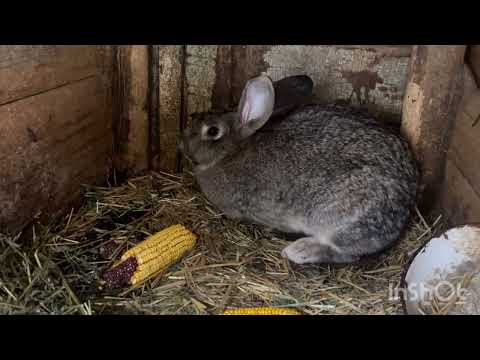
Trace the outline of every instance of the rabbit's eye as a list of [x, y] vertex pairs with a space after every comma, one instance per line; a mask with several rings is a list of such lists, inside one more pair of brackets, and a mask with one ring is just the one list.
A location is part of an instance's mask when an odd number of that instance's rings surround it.
[[219, 134], [219, 130], [218, 127], [213, 126], [208, 129], [207, 133], [209, 137], [215, 137]]

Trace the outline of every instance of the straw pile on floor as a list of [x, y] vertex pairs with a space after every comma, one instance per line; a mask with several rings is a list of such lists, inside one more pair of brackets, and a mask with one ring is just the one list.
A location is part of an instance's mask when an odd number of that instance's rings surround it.
[[[433, 225], [438, 227], [439, 219], [431, 226], [418, 214], [406, 236], [397, 246], [382, 254], [354, 265], [342, 266], [298, 266], [288, 262], [280, 256], [280, 251], [288, 242], [258, 226], [237, 223], [224, 218], [199, 192], [190, 174], [175, 175], [152, 173], [146, 176], [133, 179], [120, 186], [88, 188], [85, 194], [85, 205], [80, 209], [49, 225], [34, 224], [28, 241], [0, 235], [0, 314], [218, 314], [229, 308], [261, 306], [292, 306], [307, 314], [403, 314], [400, 299], [389, 299], [389, 290], [397, 286], [413, 252], [433, 235]], [[200, 236], [196, 248], [175, 265], [141, 287], [118, 290], [99, 289], [99, 280], [103, 272], [111, 267], [124, 251], [153, 233], [179, 222]]]

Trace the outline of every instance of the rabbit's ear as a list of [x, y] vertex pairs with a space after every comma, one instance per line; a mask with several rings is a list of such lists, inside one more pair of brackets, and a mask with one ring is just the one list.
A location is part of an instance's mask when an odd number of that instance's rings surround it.
[[275, 99], [275, 93], [272, 81], [267, 75], [261, 75], [248, 81], [243, 91], [241, 99], [238, 107], [239, 123], [237, 124], [242, 136], [248, 136], [252, 134], [265, 124], [273, 112]]

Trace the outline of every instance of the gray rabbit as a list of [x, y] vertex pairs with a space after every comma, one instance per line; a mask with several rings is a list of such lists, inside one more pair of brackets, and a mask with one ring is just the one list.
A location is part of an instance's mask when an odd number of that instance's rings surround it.
[[256, 223], [287, 233], [303, 234], [301, 237], [284, 248], [281, 255], [298, 264], [311, 263], [348, 263], [356, 261], [362, 256], [374, 254], [394, 244], [399, 238], [408, 221], [416, 200], [418, 171], [408, 145], [396, 134], [372, 118], [355, 110], [334, 105], [304, 104], [309, 97], [313, 85], [308, 77], [296, 77], [284, 82], [273, 83], [268, 76], [261, 75], [248, 81], [243, 91], [237, 112], [200, 114], [185, 131], [179, 146], [185, 157], [191, 161], [196, 179], [206, 197], [231, 219]]

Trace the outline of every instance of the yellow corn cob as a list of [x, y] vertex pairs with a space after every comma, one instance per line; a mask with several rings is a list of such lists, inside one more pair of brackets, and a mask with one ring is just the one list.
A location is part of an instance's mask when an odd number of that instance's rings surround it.
[[185, 253], [193, 248], [196, 244], [197, 236], [181, 225], [177, 224], [161, 231], [153, 235], [124, 253], [118, 264], [114, 265], [111, 271], [115, 271], [118, 266], [118, 271], [122, 271], [118, 265], [128, 260], [133, 260], [134, 264], [134, 271], [130, 278], [130, 284], [135, 285], [144, 281], [170, 266], [182, 257]]
[[138, 263], [138, 267], [131, 279], [132, 286], [139, 283], [171, 265], [182, 257], [188, 251], [192, 249], [195, 245], [197, 237], [182, 225], [177, 224], [161, 231], [151, 236], [141, 243], [129, 250], [122, 256], [122, 261], [134, 255]]
[[288, 308], [264, 307], [259, 307], [255, 308], [248, 308], [234, 309], [226, 310], [222, 315], [300, 315], [300, 312], [294, 309]]

